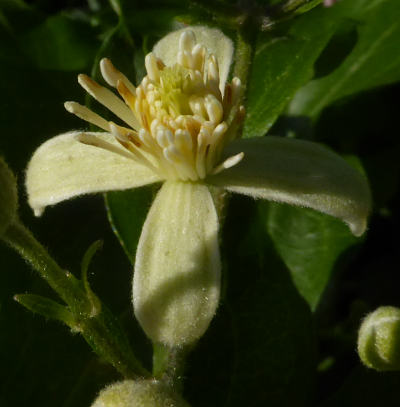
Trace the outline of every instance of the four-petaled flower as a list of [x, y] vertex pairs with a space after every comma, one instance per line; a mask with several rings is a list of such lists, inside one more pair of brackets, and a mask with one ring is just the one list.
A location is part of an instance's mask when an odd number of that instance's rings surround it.
[[173, 345], [189, 343], [199, 338], [208, 326], [218, 304], [220, 287], [220, 262], [218, 244], [218, 217], [208, 185], [255, 197], [309, 207], [342, 219], [357, 236], [364, 232], [370, 205], [370, 194], [366, 180], [336, 154], [317, 144], [298, 140], [273, 137], [234, 140], [244, 114], [244, 108], [240, 105], [241, 83], [237, 77], [227, 82], [233, 51], [232, 42], [218, 30], [204, 27], [194, 27], [170, 33], [159, 42], [145, 60], [147, 74], [137, 88], [105, 58], [100, 62], [101, 72], [106, 82], [118, 91], [122, 99], [84, 75], [79, 76], [78, 81], [95, 99], [106, 107], [121, 120], [118, 124], [104, 119], [85, 107], [71, 101], [65, 104], [68, 111], [106, 131], [105, 133], [72, 132], [60, 135], [46, 142], [36, 151], [29, 164], [26, 181], [30, 204], [38, 216], [49, 205], [86, 193], [128, 189], [158, 182], [164, 182], [146, 218], [137, 251], [133, 289], [133, 299], [136, 316], [147, 334], [155, 341]]

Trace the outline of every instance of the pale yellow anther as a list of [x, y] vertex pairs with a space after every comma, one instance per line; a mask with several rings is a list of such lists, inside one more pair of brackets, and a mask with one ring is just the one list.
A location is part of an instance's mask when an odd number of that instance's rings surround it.
[[232, 91], [232, 104], [235, 105], [239, 99], [241, 91], [241, 81], [239, 78], [235, 77], [232, 80], [232, 85], [231, 83]]
[[78, 76], [78, 83], [93, 97], [100, 103], [106, 107], [117, 116], [120, 118], [133, 128], [136, 129], [140, 127], [138, 121], [128, 106], [112, 92], [108, 89], [98, 84], [86, 75], [82, 74]]
[[77, 136], [77, 140], [84, 144], [103, 149], [122, 156], [129, 159], [134, 159], [133, 155], [127, 150], [116, 146], [106, 141], [101, 138], [89, 133], [81, 133]]
[[204, 47], [200, 44], [196, 44], [192, 51], [193, 63], [193, 69], [194, 69], [201, 72], [204, 70], [204, 63], [206, 51]]
[[218, 63], [215, 57], [216, 56], [211, 55], [209, 58], [208, 67], [207, 73], [209, 81], [218, 81], [219, 83], [219, 72]]
[[224, 170], [232, 167], [238, 164], [244, 157], [244, 153], [242, 152], [238, 154], [230, 157], [224, 161], [219, 165], [212, 171], [212, 174], [217, 174]]
[[213, 138], [215, 138], [217, 139], [223, 135], [226, 131], [228, 127], [226, 123], [224, 121], [217, 126], [216, 127], [213, 132]]
[[189, 102], [190, 107], [193, 113], [193, 114], [205, 117], [207, 112], [204, 106], [204, 100], [202, 97], [198, 96], [192, 96]]
[[[186, 130], [178, 129], [175, 133], [175, 144], [179, 150], [184, 151], [189, 154], [191, 151], [193, 147], [193, 142], [190, 133]], [[191, 158], [192, 154], [190, 154]]]
[[187, 30], [182, 33], [179, 40], [179, 50], [182, 51], [191, 52], [193, 48], [196, 44], [196, 39], [194, 34], [192, 30]]
[[145, 58], [145, 66], [150, 80], [155, 81], [159, 81], [160, 77], [160, 75], [157, 63], [155, 58], [153, 54], [149, 53]]
[[210, 121], [214, 123], [218, 123], [222, 120], [223, 114], [223, 109], [222, 105], [214, 95], [207, 95], [205, 99], [205, 107]]
[[106, 131], [110, 131], [109, 123], [103, 118], [86, 107], [76, 102], [64, 102], [64, 106], [67, 111], [88, 122], [95, 125], [100, 128]]
[[112, 87], [116, 88], [119, 81], [123, 82], [126, 87], [128, 88], [131, 93], [135, 94], [135, 86], [131, 83], [127, 77], [114, 67], [111, 61], [107, 58], [103, 58], [100, 62], [100, 67], [101, 73], [106, 82]]

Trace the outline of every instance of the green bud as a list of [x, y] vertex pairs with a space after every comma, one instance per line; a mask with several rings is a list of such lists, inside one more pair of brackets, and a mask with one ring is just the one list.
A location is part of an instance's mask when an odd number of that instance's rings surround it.
[[358, 351], [361, 361], [368, 367], [380, 371], [400, 370], [400, 309], [389, 306], [385, 306], [379, 308], [367, 316], [362, 323], [359, 331], [358, 342]]
[[18, 202], [16, 181], [14, 175], [8, 167], [4, 160], [0, 156], [0, 237], [2, 236], [9, 226], [15, 220], [17, 213]]
[[136, 381], [130, 380], [115, 383], [102, 390], [91, 407], [190, 407], [178, 394], [173, 392], [162, 382], [153, 379], [151, 380], [140, 380]]

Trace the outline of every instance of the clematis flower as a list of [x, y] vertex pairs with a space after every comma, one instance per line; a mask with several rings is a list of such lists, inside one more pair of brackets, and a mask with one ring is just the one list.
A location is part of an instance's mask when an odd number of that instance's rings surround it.
[[105, 58], [100, 63], [101, 72], [108, 85], [115, 88], [121, 97], [84, 75], [77, 77], [81, 86], [116, 116], [119, 122], [107, 121], [89, 109], [74, 102], [64, 104], [68, 111], [106, 131], [97, 133], [76, 131], [57, 136], [43, 144], [34, 154], [28, 166], [26, 182], [30, 205], [39, 216], [45, 207], [82, 194], [127, 189], [155, 183], [163, 183], [147, 216], [138, 245], [133, 284], [133, 300], [135, 313], [144, 330], [153, 341], [176, 345], [193, 342], [203, 334], [212, 318], [218, 305], [220, 288], [220, 261], [218, 243], [218, 218], [209, 186], [260, 198], [312, 208], [344, 220], [356, 236], [364, 232], [370, 207], [370, 193], [366, 180], [340, 157], [324, 147], [311, 142], [275, 137], [235, 140], [237, 129], [244, 116], [244, 108], [240, 104], [241, 83], [238, 78], [227, 81], [233, 53], [233, 43], [218, 30], [204, 27], [194, 27], [171, 33], [158, 42], [145, 60], [147, 74], [137, 88]]

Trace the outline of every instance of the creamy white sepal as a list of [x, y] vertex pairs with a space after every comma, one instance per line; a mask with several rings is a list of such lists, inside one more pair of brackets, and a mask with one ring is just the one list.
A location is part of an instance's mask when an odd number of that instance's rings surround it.
[[236, 165], [206, 179], [212, 184], [223, 187], [230, 191], [265, 199], [311, 208], [338, 218], [345, 222], [349, 227], [354, 235], [359, 236], [365, 231], [368, 217], [371, 209], [371, 196], [369, 187], [365, 178], [342, 158], [321, 145], [306, 141], [269, 136], [266, 137], [240, 140], [230, 143], [225, 152], [225, 156], [231, 156], [240, 152], [244, 152], [244, 158]]
[[232, 61], [234, 48], [232, 40], [223, 34], [220, 30], [203, 26], [190, 26], [190, 27], [169, 33], [158, 42], [155, 45], [152, 52], [168, 66], [173, 66], [177, 61], [177, 57], [179, 49], [179, 41], [181, 34], [185, 31], [190, 31], [194, 32], [198, 44], [200, 44], [204, 46], [209, 54], [213, 54], [216, 58], [219, 66], [220, 86], [221, 95], [224, 95], [225, 85], [230, 69]]
[[143, 329], [153, 342], [160, 342], [172, 346], [178, 346], [194, 342], [202, 336], [214, 315], [219, 302], [220, 284], [220, 260], [218, 244], [218, 219], [212, 198], [207, 187], [202, 184], [177, 181], [168, 181], [163, 184], [152, 206], [143, 227], [137, 251], [133, 284], [133, 301], [135, 314]]
[[[33, 209], [36, 216], [40, 216], [45, 207], [83, 194], [128, 189], [160, 181], [159, 177], [153, 172], [144, 166], [125, 156], [127, 153], [109, 133], [86, 133], [75, 131], [57, 136], [47, 141], [36, 150], [28, 165], [26, 176], [26, 185], [29, 204]], [[81, 135], [87, 135], [111, 144], [120, 154], [94, 146], [81, 143], [77, 138]]]

